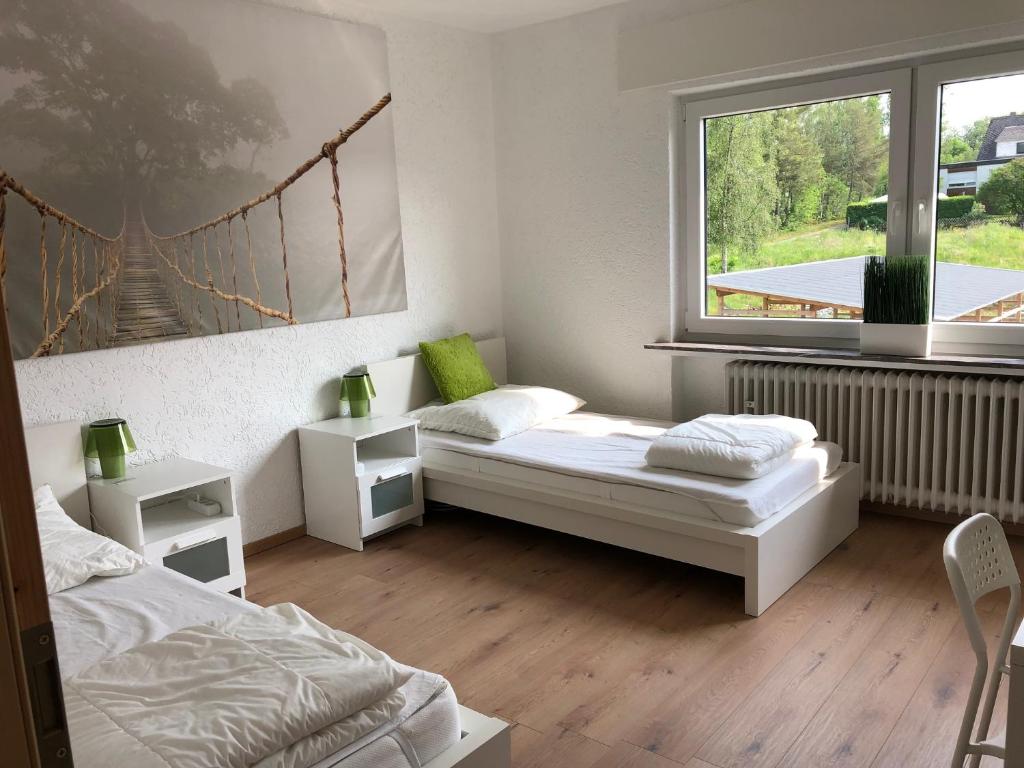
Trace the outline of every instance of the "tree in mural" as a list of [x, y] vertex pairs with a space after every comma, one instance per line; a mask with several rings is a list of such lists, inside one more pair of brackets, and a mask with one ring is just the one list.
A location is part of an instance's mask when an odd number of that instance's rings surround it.
[[[95, 222], [97, 216], [116, 232], [124, 203], [139, 203], [148, 211], [159, 212], [161, 224], [172, 227], [192, 219], [201, 211], [225, 205], [237, 199], [240, 187], [255, 192], [269, 181], [254, 169], [258, 152], [288, 134], [271, 93], [251, 77], [224, 83], [206, 50], [195, 44], [174, 24], [154, 21], [120, 0], [4, 0], [0, 17], [0, 66], [17, 84], [10, 98], [0, 104], [0, 143], [25, 148], [38, 159], [32, 183], [55, 201], [92, 208], [81, 213]], [[248, 163], [234, 168], [228, 154], [247, 150]], [[124, 200], [114, 198], [110, 190], [121, 190]], [[0, 154], [0, 164], [10, 161]]]

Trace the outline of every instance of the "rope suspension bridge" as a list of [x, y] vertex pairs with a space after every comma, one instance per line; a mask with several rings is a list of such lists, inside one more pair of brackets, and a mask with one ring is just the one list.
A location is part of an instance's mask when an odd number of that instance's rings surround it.
[[[41, 280], [41, 338], [31, 357], [63, 353], [67, 340], [74, 339], [80, 349], [131, 345], [153, 340], [202, 335], [204, 302], [213, 317], [206, 320], [221, 333], [242, 329], [243, 312], [256, 314], [260, 328], [268, 318], [295, 325], [282, 195], [291, 186], [325, 160], [330, 165], [333, 207], [337, 221], [340, 282], [345, 317], [352, 316], [344, 216], [341, 203], [338, 152], [343, 145], [392, 101], [388, 93], [352, 124], [336, 135], [276, 186], [251, 200], [204, 223], [176, 234], [158, 235], [151, 230], [142, 211], [125, 209], [121, 231], [114, 237], [105, 236], [44, 201], [0, 168], [0, 290], [5, 292], [8, 261], [6, 234], [8, 192], [19, 197], [36, 211], [39, 217], [38, 257]], [[276, 215], [286, 309], [265, 306], [253, 251], [249, 214], [264, 204], [272, 206]], [[255, 297], [239, 294], [239, 270], [248, 271], [255, 290]], [[47, 228], [55, 226], [60, 243], [51, 254]], [[70, 261], [70, 286], [65, 282]]]

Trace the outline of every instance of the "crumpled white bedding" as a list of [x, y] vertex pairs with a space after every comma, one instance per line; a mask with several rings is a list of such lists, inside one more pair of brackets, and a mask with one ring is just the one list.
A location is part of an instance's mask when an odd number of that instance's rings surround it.
[[40, 540], [47, 591], [51, 595], [79, 585], [96, 576], [106, 577], [130, 574], [145, 566], [144, 558], [109, 538], [84, 528], [68, 516], [55, 498], [49, 485], [44, 485], [35, 490], [34, 497], [36, 517]]
[[[217, 591], [164, 567], [150, 566], [128, 576], [93, 580], [50, 597], [50, 606], [62, 677], [66, 679], [96, 663], [136, 646], [159, 639], [180, 628], [262, 611], [259, 606]], [[460, 739], [458, 704], [452, 687], [442, 676], [398, 664], [412, 678], [399, 689], [407, 703], [388, 722], [314, 763], [296, 760], [294, 764], [319, 768], [420, 768]], [[103, 767], [116, 768], [134, 763], [118, 760]]]
[[296, 606], [286, 604], [176, 631], [159, 641], [143, 644], [86, 668], [63, 682], [76, 766], [103, 768], [129, 764], [137, 768], [164, 767], [285, 768], [308, 766], [389, 721], [406, 704], [399, 687], [412, 676], [384, 654], [353, 637], [327, 627]]
[[808, 421], [780, 415], [764, 415], [742, 414], [735, 415], [707, 414], [671, 428], [654, 440], [645, 457], [650, 466], [738, 479], [757, 479], [777, 469], [790, 460], [797, 448], [811, 444], [818, 436], [816, 428]]

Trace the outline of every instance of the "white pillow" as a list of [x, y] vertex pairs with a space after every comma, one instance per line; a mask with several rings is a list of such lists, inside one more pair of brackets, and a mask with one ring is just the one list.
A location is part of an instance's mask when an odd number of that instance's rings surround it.
[[35, 491], [35, 507], [48, 594], [54, 594], [83, 583], [93, 576], [110, 576], [127, 575], [138, 570], [146, 564], [144, 558], [109, 538], [85, 529], [68, 516], [54, 497], [50, 486], [44, 485]]
[[548, 420], [571, 413], [584, 405], [584, 401], [570, 394], [554, 389], [530, 386], [505, 385], [447, 405], [429, 405], [410, 413], [409, 417], [418, 419], [423, 429], [457, 433], [492, 440], [498, 440], [518, 434]]

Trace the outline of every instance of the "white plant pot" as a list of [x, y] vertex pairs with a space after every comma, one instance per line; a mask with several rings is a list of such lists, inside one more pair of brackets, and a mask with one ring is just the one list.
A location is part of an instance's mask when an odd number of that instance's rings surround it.
[[871, 323], [861, 323], [860, 336], [860, 349], [861, 353], [910, 357], [926, 357], [930, 355], [932, 344], [932, 324], [919, 325], [903, 324]]

